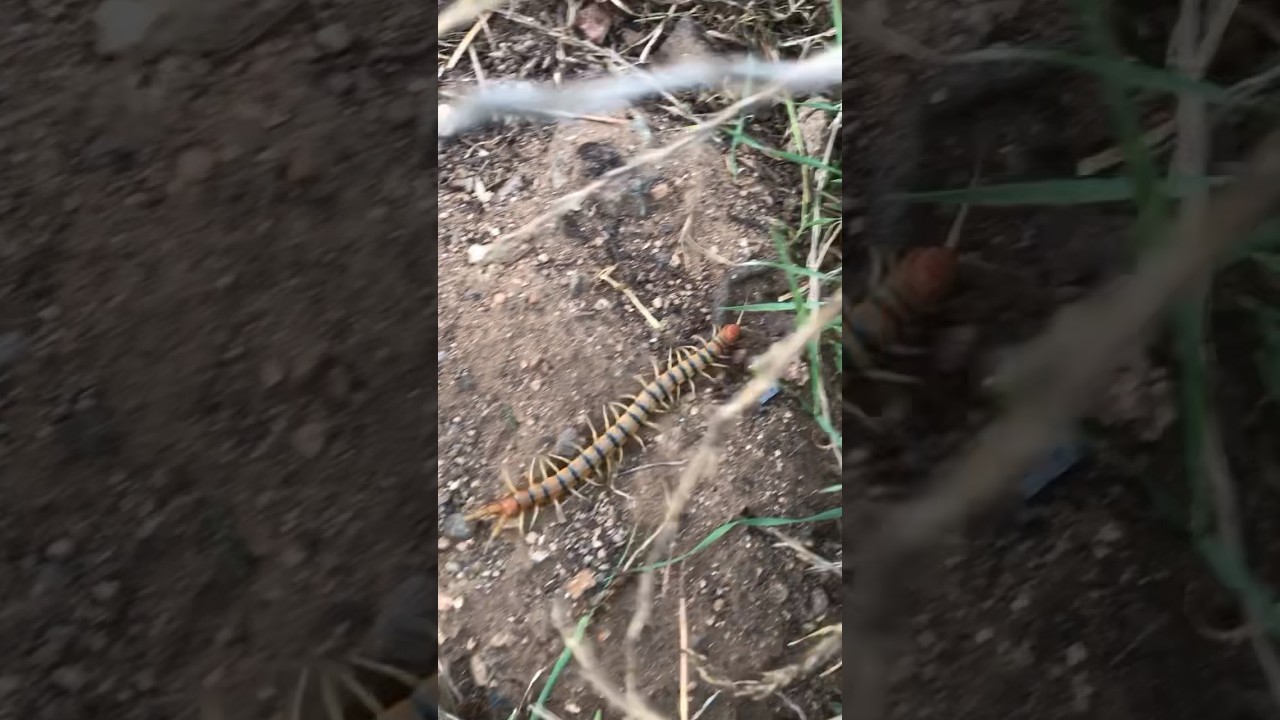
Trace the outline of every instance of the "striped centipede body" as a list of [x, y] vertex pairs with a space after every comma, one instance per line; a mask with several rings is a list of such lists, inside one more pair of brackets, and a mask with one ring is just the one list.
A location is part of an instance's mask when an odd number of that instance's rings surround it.
[[956, 267], [956, 255], [950, 247], [938, 246], [916, 249], [908, 252], [881, 283], [863, 300], [849, 308], [845, 314], [849, 336], [847, 345], [851, 345], [853, 353], [864, 365], [868, 364], [871, 352], [889, 347], [899, 339], [904, 325], [911, 319], [938, 303], [950, 290], [954, 282]]
[[697, 373], [709, 377], [706, 371], [739, 338], [740, 328], [735, 324], [726, 324], [699, 347], [692, 346], [680, 348], [676, 357], [670, 358], [666, 370], [659, 370], [655, 363], [653, 379], [638, 378], [644, 385], [635, 395], [623, 397], [628, 403], [611, 402], [604, 411], [605, 429], [597, 433], [592, 425], [593, 441], [585, 447], [578, 447], [573, 458], [555, 457], [559, 467], [543, 457], [541, 478], [535, 476], [536, 458], [527, 475], [528, 487], [521, 489], [507, 480], [510, 493], [465, 515], [468, 520], [497, 519], [491, 537], [497, 535], [505, 524], [516, 518], [523, 528], [523, 516], [532, 510], [535, 520], [538, 508], [550, 504], [558, 505], [568, 495], [575, 494], [580, 483], [598, 484], [593, 478], [605, 479], [622, 457], [624, 444], [631, 438], [644, 445], [638, 434], [642, 426], [653, 427], [648, 418], [677, 401], [685, 384], [693, 388], [692, 382]]

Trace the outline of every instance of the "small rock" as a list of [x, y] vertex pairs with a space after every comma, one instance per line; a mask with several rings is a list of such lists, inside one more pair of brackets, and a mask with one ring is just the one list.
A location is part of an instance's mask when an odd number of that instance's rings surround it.
[[718, 598], [712, 602], [712, 608], [713, 612], [718, 613], [722, 612], [726, 606], [726, 601], [722, 598]]
[[197, 184], [207, 179], [211, 173], [214, 165], [214, 155], [206, 148], [197, 146], [189, 148], [180, 153], [175, 164], [174, 179], [176, 183], [183, 186]]
[[114, 55], [136, 47], [145, 39], [147, 33], [160, 17], [159, 7], [158, 3], [142, 0], [106, 0], [95, 10], [93, 18], [96, 29], [96, 48], [99, 53], [105, 55]]
[[90, 591], [95, 600], [101, 603], [109, 603], [117, 597], [120, 589], [121, 583], [117, 581], [104, 581], [94, 585]]
[[491, 250], [492, 246], [486, 245], [473, 244], [467, 249], [468, 261], [472, 264], [478, 264], [483, 263]]
[[279, 385], [285, 379], [285, 370], [282, 363], [274, 359], [269, 359], [260, 367], [259, 374], [260, 381], [264, 389], [271, 389]]
[[316, 178], [320, 173], [320, 165], [314, 147], [308, 143], [304, 143], [295, 148], [290, 152], [285, 169], [285, 177], [289, 182], [299, 184], [308, 182]]
[[496, 648], [502, 648], [507, 647], [515, 643], [515, 637], [511, 632], [503, 630], [490, 639], [490, 646]]
[[1010, 605], [1010, 609], [1014, 612], [1018, 612], [1028, 607], [1031, 602], [1031, 597], [1029, 592], [1025, 589], [1020, 591]]
[[441, 530], [441, 534], [448, 538], [455, 540], [466, 540], [472, 538], [472, 530], [462, 513], [453, 513], [445, 518], [442, 524]]
[[980, 629], [975, 635], [974, 638], [975, 643], [980, 644], [984, 644], [993, 639], [995, 634], [993, 629], [988, 627]]
[[651, 304], [654, 309], [661, 309], [663, 306], [663, 298], [660, 296], [654, 298]]
[[571, 427], [566, 428], [558, 435], [551, 454], [562, 457], [573, 457], [576, 453], [578, 447], [582, 445], [583, 438], [579, 430], [575, 427]]
[[517, 192], [524, 187], [524, 179], [522, 175], [518, 174], [514, 174], [505, 181], [495, 192], [495, 198], [502, 199]]
[[813, 618], [821, 618], [826, 614], [830, 607], [830, 601], [825, 591], [820, 588], [813, 589], [811, 597], [810, 613]]
[[327, 428], [324, 423], [312, 421], [304, 424], [295, 430], [291, 438], [292, 444], [295, 450], [304, 457], [308, 459], [313, 459], [319, 456], [324, 449], [327, 433]]
[[1066, 653], [1065, 661], [1068, 667], [1074, 667], [1082, 663], [1087, 658], [1088, 654], [1086, 649], [1082, 643], [1078, 642], [1067, 648]]
[[571, 271], [569, 275], [568, 290], [570, 297], [576, 297], [582, 293], [586, 283], [584, 275], [577, 271]]
[[281, 561], [284, 566], [291, 569], [299, 567], [307, 561], [308, 555], [305, 549], [301, 546], [297, 544], [290, 544], [283, 552], [281, 556]]
[[316, 33], [315, 38], [317, 45], [325, 52], [329, 54], [339, 54], [349, 49], [353, 41], [353, 37], [346, 25], [342, 23], [335, 23], [323, 28]]
[[574, 577], [570, 579], [566, 586], [566, 593], [573, 599], [578, 599], [597, 584], [597, 575], [593, 570], [585, 569], [578, 572]]
[[26, 350], [26, 342], [23, 335], [15, 331], [11, 332], [0, 333], [0, 372], [11, 366], [19, 360]]
[[656, 184], [651, 188], [650, 193], [651, 197], [655, 200], [662, 200], [670, 194], [671, 189], [668, 183], [663, 182]]
[[46, 556], [51, 559], [57, 561], [64, 561], [68, 559], [74, 551], [75, 547], [73, 541], [68, 538], [61, 538], [51, 543], [46, 550]]
[[88, 682], [88, 673], [78, 666], [71, 665], [58, 668], [51, 674], [51, 680], [54, 686], [69, 693], [78, 693]]
[[0, 701], [15, 693], [22, 685], [22, 678], [17, 675], [5, 675], [0, 677]]
[[1108, 544], [1116, 542], [1124, 538], [1124, 534], [1119, 525], [1113, 522], [1108, 522], [1100, 528], [1094, 538], [1096, 542]]

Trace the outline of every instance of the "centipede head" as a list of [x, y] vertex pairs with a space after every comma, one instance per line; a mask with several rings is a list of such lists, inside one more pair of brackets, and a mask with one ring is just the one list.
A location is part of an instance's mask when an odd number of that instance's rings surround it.
[[905, 257], [896, 273], [905, 287], [899, 288], [918, 303], [928, 305], [940, 301], [950, 290], [954, 282], [957, 260], [954, 250], [944, 246], [934, 246], [914, 250]]
[[728, 323], [720, 329], [720, 333], [725, 342], [733, 343], [740, 337], [741, 329], [739, 325], [735, 323]]

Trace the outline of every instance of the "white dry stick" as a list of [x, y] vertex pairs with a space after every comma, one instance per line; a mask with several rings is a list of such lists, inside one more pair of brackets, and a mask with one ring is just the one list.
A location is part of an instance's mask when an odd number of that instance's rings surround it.
[[627, 718], [638, 718], [642, 720], [666, 720], [638, 697], [625, 697], [608, 679], [604, 674], [602, 665], [596, 656], [590, 644], [575, 637], [575, 632], [568, 622], [566, 609], [558, 599], [553, 602], [551, 612], [552, 620], [560, 633], [565, 645], [579, 665], [581, 674], [593, 687], [600, 696], [617, 709]]
[[[1225, 550], [1241, 564], [1245, 564], [1245, 546], [1236, 490], [1223, 445], [1220, 426], [1210, 397], [1203, 397], [1206, 408], [1203, 428], [1204, 466], [1193, 470], [1192, 482], [1207, 481], [1216, 513], [1216, 530]], [[1214, 56], [1237, 5], [1237, 0], [1212, 0], [1213, 9], [1198, 48], [1196, 39], [1201, 33], [1200, 0], [1183, 0], [1179, 21], [1175, 27], [1174, 54], [1178, 67], [1190, 77], [1197, 80], [1202, 78]], [[1206, 104], [1203, 99], [1185, 93], [1179, 99], [1177, 113], [1178, 140], [1171, 173], [1184, 177], [1199, 177], [1205, 174], [1209, 159], [1209, 133]], [[1244, 602], [1245, 630], [1274, 702], [1280, 707], [1280, 660], [1265, 628], [1264, 621], [1251, 603]], [[1192, 192], [1183, 199], [1179, 213], [1181, 223], [1203, 224], [1208, 203], [1206, 193], [1202, 190]], [[1194, 297], [1190, 299], [1195, 312], [1206, 313], [1210, 278], [1197, 286]], [[1209, 363], [1210, 347], [1197, 348], [1203, 362]]]
[[[720, 452], [730, 426], [773, 385], [787, 367], [803, 350], [807, 342], [821, 333], [823, 327], [840, 313], [841, 288], [835, 288], [830, 300], [809, 316], [800, 328], [776, 343], [758, 360], [755, 377], [710, 417], [705, 435], [682, 473], [670, 500], [662, 523], [654, 535], [655, 540], [646, 559], [646, 565], [651, 566], [668, 555], [678, 529], [679, 519], [699, 481], [714, 474]], [[627, 695], [635, 695], [636, 645], [653, 609], [654, 573], [646, 570], [639, 579], [635, 609], [625, 634], [626, 674]]]
[[[630, 173], [639, 167], [658, 162], [689, 146], [706, 138], [719, 127], [733, 120], [745, 109], [774, 96], [786, 87], [783, 83], [775, 83], [754, 94], [730, 105], [693, 130], [671, 144], [642, 152], [636, 155], [626, 164], [607, 171], [590, 183], [553, 201], [549, 209], [519, 228], [499, 238], [479, 255], [479, 262], [496, 263], [509, 261], [519, 254], [517, 244], [536, 233], [547, 223], [556, 218], [580, 208], [583, 203], [617, 178]], [[446, 119], [442, 113], [441, 122]]]
[[504, 0], [456, 0], [453, 4], [446, 8], [438, 14], [437, 37], [445, 34], [461, 26], [468, 21], [476, 19], [483, 13], [490, 11], [504, 4]]
[[594, 80], [582, 81], [557, 87], [549, 84], [499, 83], [465, 96], [449, 109], [448, 120], [438, 125], [438, 138], [455, 136], [494, 119], [507, 116], [552, 117], [555, 113], [602, 114], [630, 106], [637, 101], [657, 94], [716, 86], [722, 83], [770, 83], [794, 93], [828, 88], [841, 82], [841, 50], [833, 48], [815, 56], [797, 61], [769, 63], [750, 57], [735, 59], [712, 58], [682, 63], [651, 71], [631, 72]]

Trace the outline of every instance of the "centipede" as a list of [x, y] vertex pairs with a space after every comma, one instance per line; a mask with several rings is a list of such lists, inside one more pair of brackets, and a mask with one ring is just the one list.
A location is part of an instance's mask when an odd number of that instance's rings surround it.
[[523, 532], [525, 515], [532, 515], [531, 522], [536, 522], [538, 509], [553, 504], [559, 513], [561, 501], [572, 495], [579, 495], [580, 484], [600, 485], [623, 459], [624, 445], [631, 439], [644, 446], [639, 434], [643, 427], [657, 428], [648, 419], [678, 402], [685, 386], [695, 393], [694, 378], [699, 375], [710, 378], [707, 368], [724, 366], [717, 362], [740, 337], [740, 326], [730, 323], [715, 330], [710, 340], [695, 337], [702, 345], [681, 347], [669, 354], [666, 369], [660, 369], [655, 362], [653, 378], [636, 377], [643, 387], [635, 394], [622, 397], [625, 402], [610, 402], [603, 410], [604, 429], [598, 433], [588, 420], [593, 440], [584, 447], [576, 446], [572, 458], [553, 455], [533, 459], [527, 473], [528, 487], [519, 489], [509, 478], [503, 477], [510, 491], [502, 497], [463, 515], [468, 521], [495, 520], [491, 539], [514, 520]]
[[[847, 331], [844, 343], [859, 364], [868, 367], [872, 353], [889, 347], [896, 343], [909, 322], [934, 307], [948, 295], [953, 288], [957, 274], [958, 258], [956, 249], [970, 207], [966, 203], [960, 209], [952, 223], [943, 245], [916, 248], [908, 251], [893, 267], [882, 282], [874, 283], [867, 297], [847, 308], [844, 313]], [[968, 188], [973, 188], [978, 181], [980, 168], [976, 165]]]
[[848, 330], [847, 345], [856, 359], [866, 366], [873, 351], [883, 350], [898, 341], [907, 323], [933, 307], [949, 294], [955, 282], [957, 259], [954, 249], [946, 246], [932, 246], [912, 250], [905, 254], [883, 281], [876, 286], [863, 300], [849, 307], [845, 312], [846, 326]]

